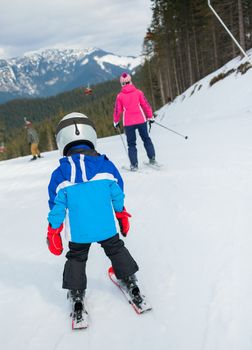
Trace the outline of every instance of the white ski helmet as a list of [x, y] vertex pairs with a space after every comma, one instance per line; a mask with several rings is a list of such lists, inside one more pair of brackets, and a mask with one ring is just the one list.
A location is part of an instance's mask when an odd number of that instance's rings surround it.
[[76, 112], [68, 114], [62, 118], [57, 127], [56, 132], [56, 140], [58, 148], [61, 154], [62, 155], [66, 156], [68, 151], [72, 146], [80, 144], [85, 144], [89, 146], [93, 149], [95, 149], [96, 145], [97, 136], [96, 131], [94, 125], [86, 115]]

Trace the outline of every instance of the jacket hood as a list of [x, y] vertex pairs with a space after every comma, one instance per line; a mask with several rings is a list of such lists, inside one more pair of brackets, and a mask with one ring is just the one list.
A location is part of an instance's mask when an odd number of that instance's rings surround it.
[[107, 159], [105, 155], [92, 156], [80, 154], [74, 154], [68, 157], [64, 157], [60, 159], [60, 164], [59, 168], [63, 178], [67, 181], [69, 181], [72, 183], [80, 183], [85, 182], [89, 180], [96, 175], [103, 166], [104, 163]]
[[132, 84], [128, 84], [124, 86], [123, 86], [121, 90], [122, 93], [127, 94], [135, 91], [136, 90], [137, 90], [135, 86]]

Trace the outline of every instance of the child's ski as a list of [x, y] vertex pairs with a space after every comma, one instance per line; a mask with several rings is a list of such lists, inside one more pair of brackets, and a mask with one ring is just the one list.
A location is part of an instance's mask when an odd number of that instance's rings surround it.
[[85, 308], [82, 310], [76, 310], [72, 312], [70, 316], [71, 316], [72, 320], [72, 330], [85, 329], [88, 327], [88, 314]]
[[113, 267], [108, 268], [108, 273], [109, 277], [114, 284], [120, 289], [137, 314], [141, 314], [147, 311], [149, 311], [153, 308], [147, 303], [145, 296], [139, 292], [137, 295], [132, 295], [128, 289], [117, 279], [114, 272]]
[[68, 298], [70, 302], [71, 311], [70, 315], [72, 323], [72, 330], [84, 329], [88, 327], [88, 313], [85, 305], [84, 298], [85, 297], [78, 297], [73, 296], [69, 291], [68, 296]]

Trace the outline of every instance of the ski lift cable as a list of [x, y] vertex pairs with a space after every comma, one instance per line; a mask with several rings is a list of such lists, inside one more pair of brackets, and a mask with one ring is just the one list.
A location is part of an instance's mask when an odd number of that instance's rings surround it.
[[220, 22], [231, 37], [240, 50], [243, 54], [250, 62], [250, 64], [252, 63], [252, 59], [250, 58], [246, 52], [241, 46], [237, 40], [235, 38], [231, 32], [225, 24], [221, 18], [211, 4], [211, 0], [206, 0], [208, 1], [208, 5], [211, 10]]

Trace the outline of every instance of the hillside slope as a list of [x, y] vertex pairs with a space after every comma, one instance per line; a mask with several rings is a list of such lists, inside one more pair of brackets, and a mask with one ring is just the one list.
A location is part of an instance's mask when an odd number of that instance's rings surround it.
[[[157, 152], [157, 158], [164, 166], [161, 171], [144, 168], [138, 173], [121, 172], [125, 181], [126, 207], [132, 215], [130, 235], [124, 241], [140, 266], [139, 283], [153, 306], [153, 312], [140, 316], [136, 315], [120, 293], [111, 283], [105, 273], [109, 263], [98, 245], [92, 245], [87, 271], [88, 275], [87, 301], [90, 315], [90, 328], [82, 332], [71, 332], [65, 291], [61, 290], [61, 275], [65, 258], [50, 255], [45, 244], [47, 208], [47, 187], [50, 173], [58, 163], [58, 151], [46, 153], [43, 159], [30, 163], [28, 157], [18, 158], [0, 163], [1, 260], [0, 335], [3, 350], [46, 350], [81, 348], [92, 350], [136, 349], [207, 350], [250, 350], [252, 345], [250, 316], [252, 312], [252, 256], [251, 213], [252, 191], [252, 142], [251, 138], [252, 120], [251, 115], [252, 71], [248, 71], [244, 76], [231, 75], [209, 89], [207, 79], [201, 82], [202, 89], [190, 97], [188, 93], [182, 98], [160, 110], [158, 120], [166, 126], [189, 136], [188, 141], [154, 124], [151, 133]], [[119, 168], [128, 161], [120, 138], [117, 136], [98, 140], [98, 150], [108, 155]], [[142, 145], [138, 140], [140, 164], [146, 159]]]

